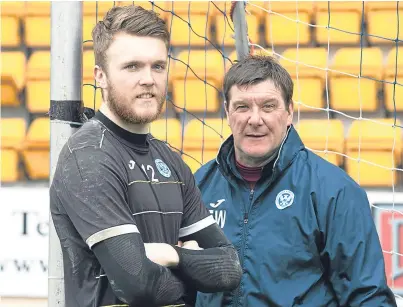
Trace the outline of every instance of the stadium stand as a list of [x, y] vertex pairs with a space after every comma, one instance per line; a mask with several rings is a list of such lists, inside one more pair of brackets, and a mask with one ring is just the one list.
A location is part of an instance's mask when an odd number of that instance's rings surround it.
[[[319, 119], [317, 120], [313, 119], [309, 120], [301, 120], [296, 126], [298, 132], [306, 147], [307, 147], [315, 151], [319, 156], [338, 166], [343, 164], [344, 143], [344, 126], [342, 121], [338, 119], [323, 120]], [[318, 127], [322, 127], [319, 130]]]
[[187, 50], [180, 52], [176, 58], [172, 63], [171, 78], [173, 94], [173, 99], [177, 108], [178, 112], [188, 111], [189, 112], [217, 112], [219, 108], [219, 102], [220, 98], [218, 92], [221, 86], [225, 68], [229, 64], [218, 50]]
[[[309, 26], [315, 6], [312, 1], [300, 2], [278, 2], [266, 1], [262, 6], [271, 13], [264, 13], [265, 21], [265, 34], [264, 36], [268, 45], [280, 46], [283, 45], [294, 45], [298, 42], [301, 45], [308, 45], [311, 41], [311, 31]], [[300, 22], [296, 22], [297, 19]]]
[[388, 52], [387, 57], [386, 64], [384, 68], [383, 80], [385, 80], [384, 87], [384, 93], [385, 105], [386, 109], [390, 112], [399, 112], [403, 111], [403, 56], [400, 54], [399, 49], [394, 47]]
[[1, 136], [1, 182], [14, 182], [21, 179], [20, 171], [19, 167], [20, 159], [20, 155], [21, 145], [25, 137], [26, 131], [26, 124], [25, 119], [21, 118], [1, 118], [0, 126]]
[[25, 85], [26, 79], [26, 61], [25, 54], [20, 51], [14, 51], [10, 52], [2, 52], [1, 55], [1, 106], [12, 106], [14, 107], [20, 105], [19, 95], [21, 91]]
[[347, 171], [352, 178], [360, 182], [361, 185], [368, 187], [380, 187], [382, 186], [389, 187], [396, 184], [397, 176], [397, 171], [391, 172], [391, 169], [396, 168], [401, 162], [402, 134], [400, 120], [397, 120], [395, 124], [393, 119], [379, 118], [372, 118], [373, 121], [367, 120], [355, 120], [349, 129], [346, 141], [346, 155], [349, 157], [346, 162], [346, 167]]
[[21, 148], [22, 158], [29, 178], [33, 180], [43, 180], [49, 178], [50, 165], [49, 161], [50, 151], [49, 141], [50, 137], [50, 123], [48, 117], [39, 117], [34, 120], [29, 127], [26, 137], [22, 144], [22, 150]]
[[166, 119], [160, 119], [153, 122], [150, 126], [150, 133], [156, 138], [167, 143], [174, 149], [180, 152], [182, 148], [182, 126], [178, 119], [172, 118], [168, 118]]
[[396, 39], [401, 39], [403, 34], [403, 24], [401, 21], [400, 17], [402, 13], [403, 7], [398, 1], [391, 1], [377, 2], [368, 1], [366, 4], [368, 27], [369, 40], [370, 44], [394, 44]]
[[4, 2], [4, 1], [0, 3], [1, 17], [1, 29], [7, 29], [7, 31], [1, 30], [1, 43], [3, 47], [18, 47], [21, 43], [22, 38], [20, 34], [21, 26], [21, 21], [22, 15], [24, 11], [24, 2]]
[[330, 84], [331, 89], [330, 96], [330, 100], [332, 108], [339, 111], [363, 111], [374, 112], [378, 107], [378, 99], [377, 99], [380, 83], [376, 80], [381, 80], [382, 76], [382, 67], [383, 59], [381, 49], [377, 47], [362, 48], [348, 47], [344, 47], [337, 50], [333, 59]]
[[201, 165], [215, 158], [216, 155], [221, 144], [230, 134], [230, 129], [225, 119], [215, 118], [207, 118], [202, 121], [196, 118], [189, 121], [184, 130], [183, 141], [183, 150], [184, 154], [182, 156], [185, 162], [188, 164], [192, 171], [196, 171]]
[[[360, 41], [360, 37], [361, 29], [363, 4], [359, 1], [345, 2], [327, 1], [319, 2], [316, 5], [316, 24], [320, 26], [316, 30], [316, 39], [319, 44], [326, 45], [330, 42], [332, 44], [351, 44], [358, 45]], [[329, 30], [325, 27], [329, 26]]]
[[51, 60], [49, 51], [35, 51], [31, 56], [28, 61], [27, 68], [26, 97], [26, 106], [28, 111], [32, 113], [44, 113], [49, 110], [50, 100], [50, 62]]
[[24, 24], [25, 34], [25, 40], [26, 44], [30, 47], [50, 47], [51, 28], [50, 9], [51, 9], [50, 2], [43, 2], [37, 1], [29, 2], [24, 2], [25, 6]]
[[[363, 134], [368, 121], [354, 121], [350, 127], [339, 112], [373, 112], [373, 118], [380, 118], [390, 122], [391, 118], [403, 110], [400, 66], [403, 66], [399, 51], [392, 43], [397, 34], [397, 2], [372, 2], [364, 4], [364, 15], [362, 3], [314, 2], [268, 2], [258, 1], [247, 4], [248, 35], [252, 43], [261, 44], [268, 54], [274, 53], [291, 74], [294, 81], [294, 100], [302, 103], [294, 107], [300, 113], [298, 128], [307, 146], [356, 178], [359, 170], [360, 185], [372, 187], [390, 185], [393, 179], [388, 171], [370, 163], [391, 168], [400, 166], [400, 129], [393, 129], [388, 126], [377, 125], [375, 131], [385, 131], [384, 137], [380, 134]], [[231, 2], [151, 2], [136, 3], [158, 12], [167, 22], [172, 33], [170, 66], [169, 92], [163, 116], [151, 126], [151, 133], [176, 148], [193, 170], [214, 156], [228, 130], [223, 113], [222, 79], [224, 73], [236, 59], [234, 44], [234, 29], [230, 14]], [[1, 77], [3, 118], [11, 117], [16, 120], [2, 124], [4, 130], [15, 130], [14, 146], [9, 141], [2, 143], [2, 182], [48, 180], [49, 170], [49, 129], [47, 116], [50, 96], [50, 2], [19, 3], [1, 2], [1, 25], [9, 31], [2, 31]], [[86, 107], [98, 109], [101, 103], [101, 92], [96, 87], [93, 76], [94, 58], [91, 43], [91, 29], [111, 6], [133, 4], [132, 1], [108, 1], [104, 2], [85, 2], [83, 9], [83, 100]], [[382, 39], [369, 35], [353, 35], [362, 31], [362, 19], [367, 33], [388, 38]], [[395, 152], [391, 154], [391, 135], [394, 130], [396, 134]], [[328, 112], [330, 120], [319, 120], [316, 115]], [[14, 116], [12, 109], [22, 108], [21, 116]], [[357, 163], [358, 152], [361, 159], [371, 161]], [[373, 171], [380, 176], [365, 176]], [[2, 131], [2, 140], [9, 134]], [[324, 154], [325, 148], [333, 153]], [[362, 143], [358, 148], [358, 136]], [[385, 144], [374, 147], [373, 144]]]
[[294, 86], [294, 92], [293, 99], [297, 102], [302, 102], [302, 104], [298, 106], [301, 111], [318, 111], [326, 106], [324, 96], [326, 73], [328, 55], [326, 48], [302, 48], [298, 49], [294, 48], [287, 48], [282, 54], [280, 62], [287, 70], [293, 78]]

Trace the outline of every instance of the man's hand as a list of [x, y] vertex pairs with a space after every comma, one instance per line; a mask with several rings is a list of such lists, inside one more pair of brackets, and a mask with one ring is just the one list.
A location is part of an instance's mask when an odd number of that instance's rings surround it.
[[182, 242], [182, 246], [181, 244], [180, 247], [193, 250], [202, 250], [204, 249], [200, 248], [197, 242], [198, 241], [192, 240], [191, 241], [187, 241], [183, 243]]
[[165, 267], [176, 267], [179, 262], [179, 257], [177, 253], [173, 247], [168, 244], [162, 243], [144, 243], [147, 258], [153, 262]]

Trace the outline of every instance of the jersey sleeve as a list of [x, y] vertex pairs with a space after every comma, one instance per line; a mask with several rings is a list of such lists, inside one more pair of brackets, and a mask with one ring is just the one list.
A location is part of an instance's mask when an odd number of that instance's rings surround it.
[[202, 200], [201, 193], [195, 182], [194, 177], [189, 167], [183, 162], [184, 168], [184, 206], [183, 217], [181, 227], [179, 233], [179, 237], [183, 237], [191, 235], [215, 223], [214, 219], [203, 203]]
[[96, 244], [109, 238], [129, 233], [137, 233], [139, 232], [132, 215], [127, 198], [127, 180], [122, 166], [107, 153], [100, 149], [87, 147], [86, 148], [74, 151], [63, 161], [62, 165], [55, 175], [50, 194], [51, 200], [56, 197], [77, 231], [90, 248]]

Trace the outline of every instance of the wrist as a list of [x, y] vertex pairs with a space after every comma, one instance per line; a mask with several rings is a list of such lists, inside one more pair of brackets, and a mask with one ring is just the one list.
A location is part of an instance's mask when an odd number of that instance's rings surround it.
[[167, 244], [168, 246], [169, 251], [168, 254], [169, 254], [167, 266], [171, 268], [175, 268], [179, 266], [180, 259], [178, 249], [177, 251], [177, 246], [169, 244]]

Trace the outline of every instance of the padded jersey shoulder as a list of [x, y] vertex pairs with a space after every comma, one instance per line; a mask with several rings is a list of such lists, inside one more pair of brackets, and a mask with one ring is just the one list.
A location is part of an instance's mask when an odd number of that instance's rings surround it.
[[68, 145], [71, 152], [72, 151], [89, 146], [97, 148], [100, 148], [102, 145], [101, 141], [103, 141], [104, 136], [106, 129], [101, 123], [95, 120], [89, 120], [70, 137], [68, 141]]

